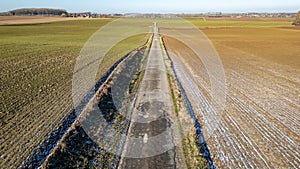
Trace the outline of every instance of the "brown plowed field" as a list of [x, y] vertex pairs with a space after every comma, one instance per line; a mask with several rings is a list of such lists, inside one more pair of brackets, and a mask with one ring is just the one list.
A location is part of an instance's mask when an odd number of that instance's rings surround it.
[[32, 24], [45, 23], [54, 22], [70, 20], [74, 20], [73, 18], [61, 17], [55, 17], [37, 16], [0, 16], [0, 25], [15, 25]]
[[[207, 135], [208, 145], [212, 154], [215, 165], [220, 168], [298, 168], [300, 165], [299, 143], [300, 125], [300, 102], [299, 98], [300, 90], [300, 81], [299, 77], [300, 71], [300, 30], [276, 28], [208, 28], [203, 31], [213, 43], [222, 61], [225, 70], [227, 94], [226, 95], [226, 105], [225, 109], [222, 113], [218, 127], [213, 134]], [[204, 130], [212, 126], [204, 121], [205, 117], [203, 112], [216, 113], [210, 100], [209, 91], [210, 85], [206, 70], [201, 61], [189, 48], [177, 40], [165, 37], [164, 41], [172, 59], [179, 78], [190, 98], [203, 126]], [[207, 109], [207, 107], [212, 107], [212, 109]]]

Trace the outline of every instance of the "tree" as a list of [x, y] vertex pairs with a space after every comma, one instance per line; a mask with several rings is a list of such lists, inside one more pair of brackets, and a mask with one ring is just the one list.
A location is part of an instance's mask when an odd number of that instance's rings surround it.
[[296, 19], [293, 24], [294, 25], [300, 26], [300, 11], [299, 11], [296, 16]]
[[44, 15], [53, 16], [53, 15], [57, 16], [61, 16], [63, 14], [67, 15], [67, 11], [62, 9], [57, 9], [41, 8], [21, 8], [23, 9], [18, 9], [10, 11], [8, 12], [12, 15]]

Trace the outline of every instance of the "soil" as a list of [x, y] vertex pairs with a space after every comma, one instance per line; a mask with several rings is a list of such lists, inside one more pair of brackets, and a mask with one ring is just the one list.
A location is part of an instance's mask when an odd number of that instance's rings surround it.
[[[261, 38], [265, 38], [265, 42], [259, 41], [260, 32], [268, 31], [264, 29], [254, 29], [258, 32], [252, 34], [253, 41], [249, 41], [247, 47], [240, 37], [250, 37], [250, 35], [244, 32], [236, 33], [236, 37], [227, 37], [228, 33], [238, 31], [234, 28], [228, 29], [208, 29], [204, 31], [213, 42], [218, 52], [223, 63], [226, 76], [227, 95], [226, 108], [222, 113], [218, 128], [206, 138], [215, 164], [217, 168], [260, 168], [264, 167], [275, 168], [296, 168], [300, 165], [299, 144], [299, 109], [299, 100], [296, 93], [299, 93], [299, 79], [296, 75], [300, 73], [299, 67], [295, 65], [299, 55], [290, 55], [299, 49], [294, 47], [292, 38], [290, 38], [289, 52], [283, 53], [277, 40], [281, 39], [281, 44], [283, 46], [289, 45], [282, 42], [286, 36], [284, 36], [284, 30], [272, 28], [267, 30], [271, 32], [277, 32], [277, 34], [272, 36], [264, 36], [261, 33]], [[214, 125], [205, 122], [205, 117], [203, 112], [214, 113], [212, 110], [214, 107], [209, 98], [209, 84], [203, 73], [198, 65], [202, 64], [193, 53], [177, 40], [166, 37], [164, 39], [168, 52], [177, 54], [169, 54], [173, 60], [180, 60], [179, 64], [185, 68], [176, 73], [183, 74], [189, 79], [194, 79], [191, 82], [181, 81], [184, 87], [187, 91], [194, 107], [200, 107], [197, 113], [204, 130]], [[255, 37], [257, 37], [257, 43], [264, 45], [268, 44], [271, 48], [256, 48]], [[294, 35], [298, 33], [287, 32]], [[294, 60], [292, 64], [289, 59]], [[281, 52], [281, 57], [277, 54]], [[247, 32], [248, 29], [242, 29]], [[193, 70], [192, 74], [189, 70]]]

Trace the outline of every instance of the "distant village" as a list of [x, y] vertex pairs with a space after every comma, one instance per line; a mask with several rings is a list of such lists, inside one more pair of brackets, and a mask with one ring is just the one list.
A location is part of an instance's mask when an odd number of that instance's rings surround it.
[[297, 14], [296, 12], [294, 13], [257, 13], [253, 12], [249, 13], [230, 13], [214, 12], [210, 12], [212, 13], [194, 14], [181, 14], [177, 16], [186, 17], [202, 17], [219, 18], [223, 18], [221, 17], [228, 18], [243, 18], [241, 17], [248, 18], [295, 18]]
[[83, 12], [81, 13], [68, 13], [62, 16], [66, 17], [81, 18], [105, 18], [118, 17], [125, 16], [121, 14], [99, 14], [88, 12]]

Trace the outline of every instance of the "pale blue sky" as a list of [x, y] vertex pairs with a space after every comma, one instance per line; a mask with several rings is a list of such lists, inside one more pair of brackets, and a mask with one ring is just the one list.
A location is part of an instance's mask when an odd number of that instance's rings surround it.
[[0, 3], [0, 12], [11, 10], [12, 9], [30, 7], [41, 7], [58, 8], [65, 9], [70, 12], [90, 11], [100, 13], [130, 13], [134, 12], [145, 13], [189, 13], [212, 12], [282, 12], [295, 12], [300, 10], [300, 0], [2, 0]]

